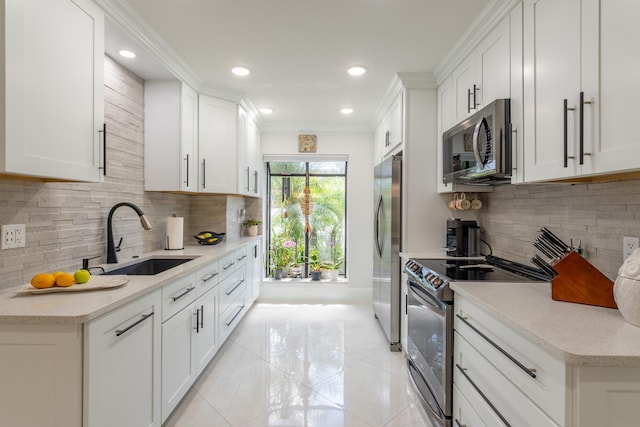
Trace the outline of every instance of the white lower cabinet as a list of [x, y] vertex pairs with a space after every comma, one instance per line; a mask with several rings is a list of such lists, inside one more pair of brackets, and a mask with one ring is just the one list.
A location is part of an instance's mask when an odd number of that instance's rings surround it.
[[54, 427], [82, 427], [82, 325], [48, 325], [9, 324], [0, 326], [0, 424], [4, 426], [21, 427], [43, 426]]
[[258, 297], [260, 293], [262, 270], [261, 256], [260, 245], [261, 245], [260, 241], [256, 241], [248, 246], [248, 251], [249, 261], [247, 265], [248, 288], [247, 292], [247, 296], [249, 303], [253, 303]]
[[486, 425], [589, 427], [619, 427], [635, 425], [640, 417], [640, 367], [596, 367], [572, 365], [554, 356], [462, 296], [456, 295], [455, 301], [454, 342], [454, 417], [460, 424], [469, 426]]
[[155, 291], [85, 324], [85, 364], [84, 425], [95, 427], [101, 426], [108, 427], [117, 426], [122, 427], [161, 426], [160, 400], [161, 324], [161, 291]]

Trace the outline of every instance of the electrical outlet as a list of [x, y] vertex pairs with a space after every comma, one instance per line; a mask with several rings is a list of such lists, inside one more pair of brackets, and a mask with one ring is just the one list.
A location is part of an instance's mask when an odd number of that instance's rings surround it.
[[632, 252], [639, 247], [640, 239], [636, 237], [632, 237], [624, 236], [623, 239], [623, 261], [627, 259], [629, 255], [631, 255]]
[[21, 247], [25, 247], [26, 233], [24, 224], [11, 224], [9, 225], [2, 225], [1, 232], [0, 249], [8, 249]]

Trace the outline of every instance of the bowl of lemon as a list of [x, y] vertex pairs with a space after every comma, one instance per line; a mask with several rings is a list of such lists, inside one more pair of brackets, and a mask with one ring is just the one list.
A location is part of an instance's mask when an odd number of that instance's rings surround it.
[[225, 233], [218, 233], [211, 231], [202, 231], [193, 236], [199, 244], [204, 245], [216, 245], [224, 240]]

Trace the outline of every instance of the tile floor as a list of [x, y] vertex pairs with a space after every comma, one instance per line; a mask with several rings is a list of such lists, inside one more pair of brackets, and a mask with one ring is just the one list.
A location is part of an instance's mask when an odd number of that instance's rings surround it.
[[402, 353], [390, 352], [369, 305], [309, 305], [255, 304], [164, 425], [168, 427], [263, 427], [268, 426], [313, 427], [432, 427], [409, 382]]

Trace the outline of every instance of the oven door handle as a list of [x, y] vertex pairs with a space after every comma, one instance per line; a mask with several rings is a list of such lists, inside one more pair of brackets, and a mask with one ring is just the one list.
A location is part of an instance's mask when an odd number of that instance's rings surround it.
[[440, 316], [445, 318], [446, 312], [437, 305], [438, 301], [435, 297], [423, 292], [418, 285], [411, 281], [408, 281], [408, 286], [413, 292], [413, 296], [422, 304]]

